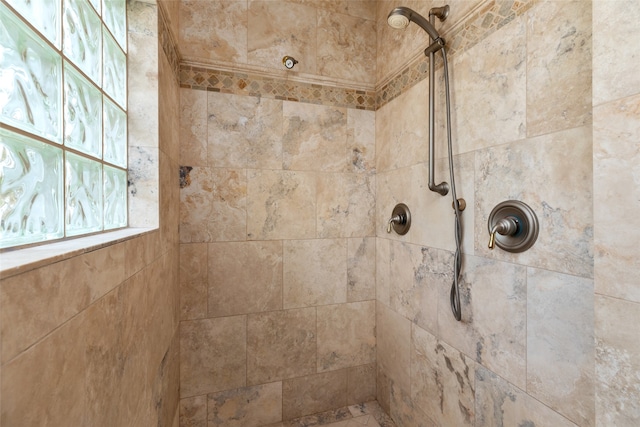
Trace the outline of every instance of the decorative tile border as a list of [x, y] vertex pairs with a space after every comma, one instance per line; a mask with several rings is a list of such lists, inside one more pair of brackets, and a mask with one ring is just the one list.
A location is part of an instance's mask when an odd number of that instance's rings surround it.
[[180, 68], [180, 56], [177, 43], [170, 29], [166, 13], [161, 2], [158, 2], [158, 27], [159, 41], [172, 69], [175, 77], [179, 84]]
[[[181, 62], [176, 43], [166, 23], [164, 12], [161, 7], [161, 22], [160, 35], [163, 49], [169, 60], [181, 87], [193, 89], [252, 96], [262, 96], [268, 98], [375, 111], [403, 93], [428, 76], [428, 58], [419, 56], [381, 87], [371, 91], [340, 88], [326, 85], [302, 83], [275, 77], [265, 77], [247, 73], [222, 71], [212, 68], [191, 65]], [[541, 0], [488, 0], [469, 15], [465, 21], [458, 24], [443, 36], [448, 42], [448, 57], [462, 53], [526, 12]], [[442, 67], [442, 61], [438, 55], [436, 68]]]
[[[447, 54], [448, 58], [462, 53], [486, 38], [497, 30], [506, 25], [529, 10], [529, 9], [540, 0], [489, 0], [473, 12], [465, 21], [458, 24], [450, 31], [442, 35], [447, 42]], [[381, 107], [403, 93], [428, 76], [428, 70], [429, 62], [428, 58], [421, 55], [390, 80], [383, 86], [376, 91], [376, 109]], [[441, 56], [437, 54], [436, 69], [442, 67], [442, 61]]]
[[330, 86], [289, 81], [284, 79], [265, 77], [239, 72], [229, 72], [213, 69], [188, 65], [183, 63], [180, 67], [180, 87], [241, 95], [260, 96], [276, 99], [359, 109], [370, 110], [375, 110], [376, 104], [376, 96], [375, 91], [368, 91], [340, 88]]

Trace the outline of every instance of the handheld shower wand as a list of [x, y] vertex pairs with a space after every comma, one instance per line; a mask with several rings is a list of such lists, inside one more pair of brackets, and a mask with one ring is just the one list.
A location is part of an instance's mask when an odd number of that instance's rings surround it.
[[[393, 9], [389, 14], [387, 19], [388, 23], [392, 28], [399, 29], [403, 29], [407, 27], [411, 21], [415, 23], [428, 33], [433, 42], [424, 51], [426, 57], [436, 52], [445, 46], [445, 41], [441, 37], [433, 25], [428, 20], [418, 13], [409, 8], [401, 6]], [[431, 9], [429, 16], [435, 16], [442, 20], [447, 18], [449, 11], [449, 5]]]

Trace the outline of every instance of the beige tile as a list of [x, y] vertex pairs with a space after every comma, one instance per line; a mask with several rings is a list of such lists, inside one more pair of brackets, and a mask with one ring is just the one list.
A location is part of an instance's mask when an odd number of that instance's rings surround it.
[[444, 342], [439, 340], [432, 334], [413, 324], [412, 331], [412, 345], [411, 364], [412, 368], [411, 389], [411, 394], [414, 404], [423, 410], [437, 425], [473, 426], [475, 418], [475, 362]]
[[398, 425], [403, 426], [432, 427], [437, 427], [437, 424], [412, 400], [408, 390], [404, 390], [394, 383], [391, 388], [390, 416]]
[[376, 344], [375, 325], [375, 301], [369, 301], [317, 307], [317, 336], [318, 372], [327, 371], [367, 364], [375, 361]]
[[209, 244], [209, 259], [208, 310], [209, 316], [216, 317], [282, 309], [282, 241], [263, 241], [261, 242], [237, 242], [215, 243]]
[[53, 426], [85, 424], [85, 385], [86, 361], [84, 345], [83, 315], [81, 314], [55, 331], [38, 344], [30, 348], [10, 362], [3, 365], [1, 382], [2, 408], [2, 424], [7, 426], [14, 425], [32, 426], [49, 425]]
[[465, 260], [465, 273], [459, 283], [461, 303], [462, 321], [456, 321], [450, 309], [450, 286], [440, 288], [438, 319], [439, 339], [448, 343], [469, 357], [516, 385], [524, 389], [526, 385], [526, 329], [527, 319], [526, 268], [513, 264], [503, 263], [488, 259], [468, 256]]
[[542, 6], [532, 8], [528, 15], [527, 58], [527, 135], [531, 136], [574, 127], [586, 125], [591, 123], [592, 74], [591, 69], [591, 44], [592, 6], [590, 2], [576, 1], [547, 2]]
[[208, 166], [208, 161], [207, 150], [208, 146], [207, 139], [207, 92], [203, 91], [187, 89], [182, 88], [180, 92], [180, 164], [184, 166]]
[[283, 419], [287, 420], [302, 416], [321, 412], [346, 406], [347, 398], [347, 375], [346, 370], [338, 370], [329, 372], [317, 374], [285, 380], [282, 385], [283, 389]]
[[[376, 376], [376, 399], [379, 404], [384, 411], [389, 414], [391, 411], [391, 392], [392, 382], [391, 378], [389, 378], [381, 367], [380, 363], [378, 361], [376, 369], [377, 369]], [[380, 358], [379, 354], [377, 357]]]
[[597, 295], [595, 301], [596, 377], [596, 403], [597, 425], [633, 426], [640, 422], [640, 395], [637, 379], [640, 375], [640, 361], [637, 356], [640, 352], [637, 330], [634, 326], [640, 317], [640, 304]]
[[476, 370], [476, 426], [488, 427], [500, 425], [511, 426], [519, 425], [571, 427], [578, 426], [547, 407], [507, 381], [479, 365]]
[[526, 66], [526, 28], [523, 20], [514, 20], [472, 48], [452, 60], [450, 79], [456, 83], [452, 87], [451, 96], [454, 101], [452, 108], [455, 153], [462, 153], [481, 148], [493, 146], [524, 138], [526, 134], [526, 85], [527, 81]]
[[208, 395], [208, 426], [243, 427], [258, 427], [277, 422], [282, 420], [283, 403], [282, 398], [282, 382], [277, 382], [251, 387], [247, 387]]
[[347, 109], [343, 108], [286, 101], [283, 105], [284, 128], [283, 141], [283, 168], [291, 170], [308, 170], [342, 172], [346, 171], [350, 160], [347, 156]]
[[317, 31], [318, 35], [317, 58], [318, 74], [322, 75], [351, 80], [363, 83], [374, 84], [376, 75], [375, 69], [376, 65], [375, 50], [376, 40], [375, 36], [376, 30], [376, 20], [368, 20], [331, 11], [317, 10]]
[[180, 367], [181, 397], [188, 397], [245, 386], [246, 380], [246, 342], [247, 338], [246, 327], [246, 316], [237, 316], [213, 319], [206, 319], [180, 322], [180, 354], [181, 360]]
[[372, 236], [375, 232], [375, 178], [366, 174], [346, 173], [336, 173], [334, 174], [319, 174], [317, 184], [317, 237], [324, 238]]
[[247, 338], [247, 381], [249, 385], [261, 384], [304, 375], [308, 375], [316, 371], [316, 308], [304, 308], [248, 315]]
[[180, 420], [180, 427], [207, 427], [207, 396], [205, 395], [181, 399], [180, 400], [179, 404]]
[[81, 255], [0, 281], [0, 320], [3, 364], [14, 357], [66, 321], [71, 318], [121, 283], [124, 279], [124, 244], [118, 244]]
[[376, 113], [376, 170], [380, 172], [414, 165], [428, 160], [428, 153], [426, 143], [428, 139], [428, 80], [424, 79], [394, 100], [381, 108]]
[[595, 270], [595, 286], [598, 293], [633, 301], [640, 302], [640, 288], [638, 284], [636, 263], [640, 256], [640, 248], [637, 244], [640, 239], [640, 202], [640, 186], [628, 184], [636, 181], [640, 173], [640, 144], [637, 136], [640, 132], [640, 96], [634, 96], [599, 106], [594, 109], [593, 143], [593, 184], [594, 200], [599, 201], [593, 206], [594, 224]]
[[375, 294], [376, 300], [390, 307], [390, 295], [391, 273], [391, 241], [386, 239], [376, 238], [376, 260], [375, 265], [376, 273], [375, 277], [376, 285]]
[[246, 239], [247, 215], [247, 182], [246, 171], [241, 169], [220, 169], [196, 167], [190, 173], [190, 185], [180, 190], [180, 242], [185, 243], [195, 243], [217, 241], [237, 241]]
[[275, 0], [267, 1], [250, 0], [249, 4], [248, 19], [248, 39], [247, 58], [249, 64], [264, 66], [277, 69], [283, 69], [282, 58], [286, 55], [292, 56], [300, 62], [294, 67], [297, 72], [315, 74], [317, 70], [316, 63], [316, 11], [315, 7]]
[[376, 296], [376, 240], [373, 238], [355, 238], [347, 240], [347, 301], [351, 302], [369, 300], [374, 300]]
[[[131, 144], [131, 135], [129, 132], [128, 165], [128, 197], [129, 211], [137, 214], [128, 216], [129, 227], [138, 227], [151, 228], [158, 227], [159, 223], [159, 198], [158, 185], [160, 177], [158, 164], [160, 164], [160, 152], [157, 147], [141, 146], [136, 146]], [[145, 127], [144, 132], [148, 133], [149, 127]]]
[[433, 333], [437, 332], [438, 300], [438, 290], [446, 288], [450, 285], [452, 278], [450, 271], [453, 258], [449, 252], [401, 242], [392, 242], [390, 253], [390, 277], [392, 278], [390, 286], [390, 307], [399, 314]]
[[179, 15], [179, 34], [178, 41], [182, 57], [193, 60], [210, 60], [240, 63], [247, 63], [247, 4], [245, 0], [199, 1], [185, 0], [180, 2]]
[[312, 238], [316, 236], [316, 180], [314, 174], [307, 172], [279, 171], [269, 170], [250, 170], [248, 174], [247, 193], [247, 218], [246, 237], [250, 239], [289, 239]]
[[348, 108], [347, 111], [347, 126], [346, 130], [347, 146], [347, 153], [349, 165], [347, 171], [352, 172], [362, 172], [371, 173], [375, 172], [375, 145], [376, 141], [375, 136], [375, 121], [376, 113], [372, 111]]
[[[553, 133], [487, 150], [476, 151], [475, 212], [475, 253], [478, 255], [584, 277], [593, 277], [593, 190], [592, 129], [588, 126]], [[490, 251], [487, 247], [488, 239], [487, 220], [491, 211], [498, 203], [512, 199], [521, 200], [532, 208], [539, 220], [539, 234], [534, 246], [522, 253], [510, 253], [499, 249]]]
[[304, 307], [329, 304], [344, 303], [347, 299], [347, 239], [318, 239], [316, 240], [293, 240], [284, 242], [283, 267], [283, 304], [285, 308]]
[[605, 0], [594, 0], [593, 5], [593, 104], [597, 105], [627, 96], [640, 93], [640, 73], [637, 73], [637, 59], [640, 54], [640, 29], [637, 24], [640, 19], [640, 4], [632, 0], [627, 0], [620, 2], [612, 2]]
[[348, 368], [347, 373], [347, 404], [352, 405], [376, 400], [376, 363], [371, 363], [369, 364]]
[[208, 141], [207, 149], [209, 167], [282, 169], [283, 119], [283, 101], [261, 97], [234, 95], [215, 92], [207, 92]]
[[208, 260], [208, 245], [205, 243], [197, 243], [193, 244], [180, 244], [180, 293], [181, 319], [185, 320], [203, 318], [207, 316]]
[[376, 310], [377, 360], [378, 366], [391, 381], [406, 390], [410, 390], [410, 382], [411, 368], [410, 364], [411, 340], [411, 322], [384, 305], [377, 302]]
[[595, 355], [593, 331], [594, 327], [594, 298], [592, 280], [529, 268], [527, 276], [527, 392], [539, 400], [581, 426], [595, 426], [594, 392], [594, 359]]

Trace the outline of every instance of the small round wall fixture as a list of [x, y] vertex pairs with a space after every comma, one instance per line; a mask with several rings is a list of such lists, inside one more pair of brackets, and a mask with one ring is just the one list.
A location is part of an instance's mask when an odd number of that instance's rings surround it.
[[292, 69], [298, 62], [296, 59], [290, 56], [284, 56], [282, 60], [283, 63], [287, 69]]
[[489, 215], [488, 222], [488, 227], [490, 235], [489, 245], [489, 249], [493, 249], [495, 245], [506, 251], [515, 253], [524, 251], [530, 248], [535, 242], [538, 236], [539, 226], [537, 217], [532, 209], [526, 203], [516, 200], [507, 200], [496, 205]]
[[411, 214], [407, 205], [403, 203], [399, 203], [393, 209], [391, 218], [388, 220], [387, 227], [387, 233], [391, 233], [392, 228], [398, 235], [404, 235], [409, 231], [411, 224]]

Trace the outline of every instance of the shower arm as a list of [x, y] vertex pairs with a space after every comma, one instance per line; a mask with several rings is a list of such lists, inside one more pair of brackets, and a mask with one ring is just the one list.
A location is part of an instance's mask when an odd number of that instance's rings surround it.
[[[444, 48], [445, 41], [440, 37], [434, 40], [429, 33], [429, 38], [431, 42], [430, 46], [425, 49], [425, 55], [429, 57], [429, 85], [428, 94], [429, 98], [428, 102], [429, 106], [429, 139], [428, 143], [429, 147], [429, 178], [428, 187], [431, 191], [436, 192], [443, 196], [447, 195], [449, 191], [449, 186], [447, 182], [442, 182], [436, 185], [435, 182], [435, 130], [435, 116], [434, 112], [435, 104], [435, 93], [434, 89], [435, 81], [435, 52]], [[435, 18], [436, 14], [432, 10], [429, 14], [429, 21], [432, 26], [435, 24]]]

